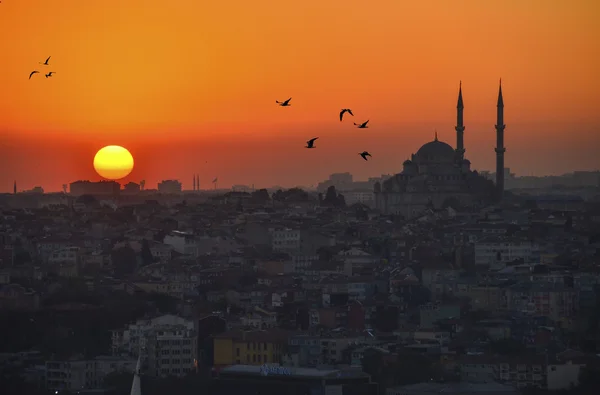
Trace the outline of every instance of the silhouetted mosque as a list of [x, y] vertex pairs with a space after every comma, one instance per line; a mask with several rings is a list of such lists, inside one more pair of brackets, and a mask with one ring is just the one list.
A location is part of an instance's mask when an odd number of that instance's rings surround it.
[[501, 198], [504, 190], [504, 126], [502, 88], [500, 83], [497, 106], [497, 117], [496, 132], [497, 136], [496, 155], [496, 184], [472, 170], [470, 161], [465, 158], [463, 113], [464, 109], [461, 84], [458, 92], [456, 136], [457, 140], [455, 149], [445, 142], [439, 141], [436, 134], [434, 140], [423, 145], [411, 158], [403, 163], [403, 171], [374, 186], [376, 208], [387, 214], [399, 214], [409, 219], [419, 215], [429, 208], [437, 209], [449, 206], [456, 208], [486, 203], [494, 199]]

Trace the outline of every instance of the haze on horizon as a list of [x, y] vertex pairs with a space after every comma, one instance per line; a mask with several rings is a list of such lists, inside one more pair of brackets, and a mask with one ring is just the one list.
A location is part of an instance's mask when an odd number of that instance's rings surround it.
[[[221, 2], [130, 0], [126, 2], [13, 0], [0, 4], [0, 50], [3, 60], [0, 87], [0, 192], [10, 192], [16, 178], [20, 190], [40, 185], [48, 191], [59, 191], [62, 185], [79, 179], [99, 180], [92, 166], [94, 154], [104, 145], [121, 145], [131, 150], [137, 167], [123, 182], [146, 180], [149, 189], [162, 179], [178, 178], [189, 190], [193, 174], [200, 174], [203, 189], [218, 175], [220, 187], [242, 184], [295, 186], [315, 184], [334, 172], [349, 171], [358, 179], [400, 172], [403, 161], [438, 132], [439, 138], [455, 147], [456, 104], [459, 80], [463, 83], [466, 155], [474, 169], [493, 170], [498, 79], [502, 77], [505, 108], [505, 165], [519, 175], [557, 174], [599, 168], [600, 126], [600, 50], [599, 2], [592, 0], [502, 0], [409, 1], [307, 0], [301, 3], [265, 0]], [[369, 129], [354, 129], [349, 120], [339, 123], [340, 108], [352, 108], [355, 121], [371, 120]], [[32, 70], [56, 71], [55, 77], [26, 79]], [[320, 136], [316, 150], [303, 149], [306, 139]], [[279, 108], [274, 101], [293, 97], [291, 108]], [[365, 149], [374, 155], [367, 163], [357, 154]], [[37, 64], [52, 55], [49, 69]]]

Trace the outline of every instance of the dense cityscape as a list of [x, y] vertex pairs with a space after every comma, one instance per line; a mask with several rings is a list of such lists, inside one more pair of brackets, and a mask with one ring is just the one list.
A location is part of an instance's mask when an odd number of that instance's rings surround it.
[[412, 1], [338, 2], [64, 1], [0, 1], [0, 49], [4, 63], [0, 82], [0, 184], [0, 395], [592, 395], [600, 393], [600, 198], [598, 48], [600, 2]]
[[13, 193], [0, 195], [0, 373], [2, 394], [111, 394], [115, 395], [214, 394], [380, 395], [593, 393], [600, 385], [600, 172], [579, 171], [558, 177], [517, 177], [505, 166], [503, 99], [500, 87], [497, 106], [496, 172], [475, 171], [465, 155], [462, 92], [457, 97], [456, 149], [436, 137], [403, 162], [401, 172], [356, 182], [350, 173], [334, 174], [314, 187], [256, 189], [242, 184], [219, 190], [216, 179], [204, 190], [197, 174], [185, 190], [180, 180], [163, 180], [153, 189], [142, 182], [76, 181], [64, 186], [62, 192], [45, 194], [42, 186], [21, 192], [15, 179]]
[[[187, 394], [274, 393], [321, 394], [501, 394], [563, 392], [588, 394], [598, 386], [600, 329], [600, 172], [586, 172], [522, 181], [505, 168], [506, 188], [501, 199], [466, 205], [451, 196], [438, 205], [435, 196], [422, 208], [417, 191], [407, 192], [416, 209], [406, 211], [406, 205], [382, 206], [381, 193], [391, 175], [356, 183], [348, 173], [332, 175], [311, 191], [299, 188], [271, 190], [237, 186], [234, 190], [200, 189], [195, 175], [191, 190], [183, 190], [180, 181], [166, 180], [153, 189], [110, 181], [70, 183], [69, 191], [45, 194], [41, 188], [0, 195], [0, 301], [2, 329], [0, 355], [3, 394]], [[423, 166], [418, 152], [412, 159]]]

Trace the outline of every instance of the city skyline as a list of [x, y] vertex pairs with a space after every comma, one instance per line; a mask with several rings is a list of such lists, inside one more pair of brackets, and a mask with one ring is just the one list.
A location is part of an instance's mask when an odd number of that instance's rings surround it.
[[[0, 34], [21, 36], [19, 47], [10, 41], [0, 42], [0, 49], [8, 60], [0, 81], [8, 94], [0, 97], [0, 164], [5, 170], [0, 177], [0, 192], [11, 192], [15, 178], [24, 190], [40, 184], [48, 191], [62, 190], [62, 185], [80, 179], [98, 180], [91, 163], [96, 151], [106, 145], [122, 145], [132, 152], [136, 165], [132, 173], [120, 182], [147, 180], [149, 186], [176, 177], [190, 190], [192, 174], [198, 174], [203, 189], [219, 176], [219, 187], [242, 184], [295, 186], [315, 184], [331, 173], [349, 171], [359, 179], [400, 172], [403, 161], [438, 133], [439, 139], [455, 147], [455, 103], [458, 84], [462, 80], [464, 100], [464, 145], [473, 169], [495, 171], [495, 122], [497, 82], [502, 77], [505, 103], [505, 166], [519, 175], [563, 174], [576, 170], [597, 170], [596, 147], [600, 145], [598, 109], [600, 82], [594, 73], [600, 66], [593, 39], [600, 31], [592, 16], [599, 5], [590, 1], [565, 4], [466, 1], [435, 6], [384, 1], [368, 8], [358, 2], [332, 2], [327, 6], [274, 4], [261, 1], [226, 10], [218, 4], [200, 6], [190, 3], [167, 6], [156, 1], [145, 1], [143, 14], [132, 4], [82, 3], [60, 0], [51, 4], [33, 0], [27, 3], [11, 2], [1, 5]], [[356, 130], [338, 121], [339, 108], [352, 108], [358, 119], [372, 119], [367, 130]], [[30, 68], [50, 56], [56, 76], [27, 80]], [[302, 147], [306, 139], [320, 135], [318, 148], [307, 153]], [[293, 107], [281, 110], [273, 101], [293, 96]], [[374, 157], [366, 164], [355, 153], [368, 150]], [[199, 15], [210, 15], [202, 24], [193, 23]], [[51, 28], [60, 12], [61, 27]], [[70, 40], [75, 33], [85, 45]], [[311, 31], [301, 28], [310, 22]]]

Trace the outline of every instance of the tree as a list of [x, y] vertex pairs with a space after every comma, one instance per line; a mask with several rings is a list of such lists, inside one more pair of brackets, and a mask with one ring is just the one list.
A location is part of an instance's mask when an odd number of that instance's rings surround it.
[[169, 295], [154, 292], [149, 294], [149, 299], [160, 313], [175, 313], [177, 310], [178, 299], [175, 298]]
[[80, 196], [79, 196], [76, 201], [87, 206], [96, 205], [98, 204], [98, 200], [92, 195], [88, 194], [84, 194]]
[[114, 249], [111, 253], [111, 259], [115, 274], [118, 277], [126, 276], [130, 275], [134, 273], [137, 267], [137, 256], [134, 250], [129, 246], [125, 246]]
[[292, 188], [285, 191], [278, 190], [273, 194], [272, 198], [274, 201], [285, 202], [304, 202], [309, 200], [309, 194], [305, 191], [299, 188]]
[[337, 193], [335, 186], [330, 186], [327, 190], [324, 198], [321, 203], [323, 206], [332, 207], [345, 207], [346, 205], [345, 199], [343, 195]]
[[523, 355], [526, 350], [526, 346], [521, 342], [516, 341], [511, 339], [503, 339], [498, 341], [490, 342], [489, 345], [490, 349], [494, 354], [509, 355]]
[[328, 261], [332, 260], [335, 254], [335, 253], [331, 247], [326, 246], [322, 246], [317, 249], [317, 253], [319, 257], [319, 260], [324, 261]]
[[324, 199], [323, 201], [324, 205], [331, 206], [336, 206], [337, 198], [337, 192], [335, 186], [329, 186], [327, 190], [326, 189], [326, 194]]
[[267, 190], [265, 189], [260, 189], [253, 192], [252, 191], [251, 197], [252, 201], [256, 203], [264, 203], [262, 204], [269, 202], [271, 198]]
[[151, 252], [149, 242], [148, 240], [144, 239], [142, 243], [141, 253], [142, 265], [145, 266], [149, 265], [154, 262], [154, 258]]

